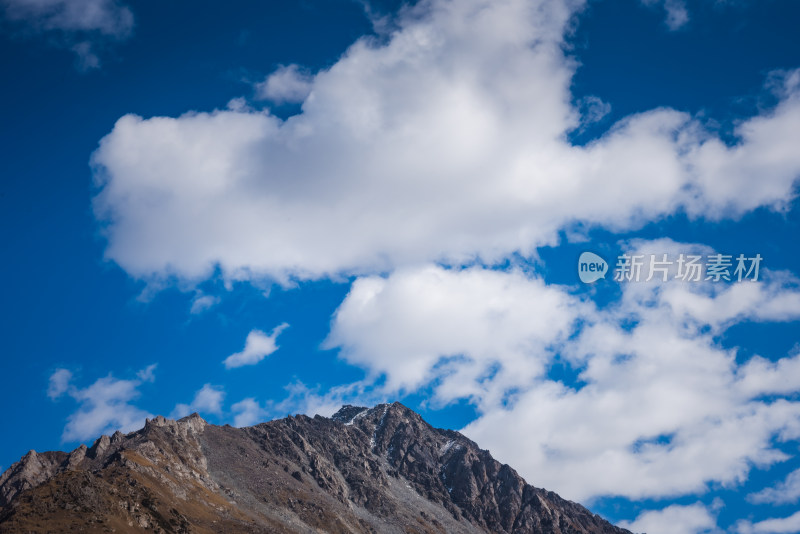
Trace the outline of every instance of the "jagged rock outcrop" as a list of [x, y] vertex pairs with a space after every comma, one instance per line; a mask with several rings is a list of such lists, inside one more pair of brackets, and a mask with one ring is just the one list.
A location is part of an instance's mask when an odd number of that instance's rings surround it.
[[420, 416], [397, 402], [371, 408], [345, 406], [331, 418], [297, 416], [240, 429], [211, 425], [195, 414], [175, 422], [159, 416], [134, 433], [100, 437], [88, 450], [84, 445], [72, 452], [30, 452], [0, 476], [0, 532], [148, 532], [393, 533], [589, 533], [626, 534], [579, 505], [527, 484], [513, 469], [494, 460], [491, 455], [459, 433], [430, 427]]

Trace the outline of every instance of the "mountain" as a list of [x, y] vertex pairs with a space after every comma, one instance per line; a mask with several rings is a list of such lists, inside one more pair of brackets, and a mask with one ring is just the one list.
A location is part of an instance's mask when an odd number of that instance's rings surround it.
[[458, 432], [433, 428], [407, 407], [395, 402], [369, 408], [345, 406], [331, 418], [296, 416], [244, 428], [210, 425], [196, 414], [175, 421], [156, 416], [137, 432], [100, 437], [89, 449], [84, 444], [70, 453], [31, 451], [0, 476], [0, 533], [56, 532], [259, 533], [541, 533], [570, 534], [586, 533], [629, 534], [579, 505], [550, 492], [530, 486], [508, 465], [503, 465]]

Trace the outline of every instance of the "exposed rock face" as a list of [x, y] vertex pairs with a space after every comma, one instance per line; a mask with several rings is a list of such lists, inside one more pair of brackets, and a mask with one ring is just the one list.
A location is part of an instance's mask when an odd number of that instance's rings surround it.
[[195, 414], [175, 422], [157, 416], [137, 432], [100, 437], [89, 450], [84, 445], [72, 452], [29, 453], [0, 476], [0, 532], [123, 532], [145, 530], [150, 532], [389, 533], [625, 533], [579, 505], [527, 484], [513, 469], [494, 460], [488, 453], [457, 432], [434, 429], [412, 411], [398, 403], [367, 408], [345, 406], [331, 418], [297, 416], [240, 429], [210, 425]]

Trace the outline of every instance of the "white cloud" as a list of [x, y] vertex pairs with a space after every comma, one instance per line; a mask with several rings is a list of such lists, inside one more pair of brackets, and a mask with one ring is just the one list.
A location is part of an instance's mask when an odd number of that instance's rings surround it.
[[221, 388], [205, 384], [196, 394], [191, 406], [194, 410], [217, 414], [221, 413], [221, 404], [224, 397], [224, 393]]
[[641, 0], [642, 4], [650, 6], [663, 6], [666, 13], [666, 17], [665, 22], [669, 29], [674, 31], [686, 25], [689, 21], [689, 15], [685, 0]]
[[34, 27], [45, 30], [84, 31], [95, 31], [108, 36], [119, 37], [125, 37], [130, 33], [133, 27], [133, 16], [129, 8], [116, 0], [1, 0], [0, 4], [4, 9], [6, 17], [12, 20], [27, 22]]
[[577, 103], [581, 111], [583, 124], [586, 125], [602, 120], [611, 110], [611, 105], [598, 97], [593, 95], [589, 95], [580, 99]]
[[276, 339], [281, 332], [289, 326], [286, 322], [273, 329], [269, 335], [259, 330], [253, 330], [248, 334], [243, 351], [228, 356], [223, 362], [226, 368], [228, 369], [257, 364], [267, 356], [275, 352], [279, 348], [276, 343]]
[[800, 352], [796, 352], [793, 356], [783, 358], [775, 363], [759, 356], [754, 356], [744, 365], [740, 367], [740, 376], [739, 389], [744, 393], [753, 395], [768, 394], [787, 395], [800, 390]]
[[286, 66], [282, 65], [262, 82], [255, 86], [257, 98], [269, 100], [279, 103], [289, 102], [296, 103], [303, 102], [311, 91], [313, 84], [313, 77], [309, 73], [302, 70], [298, 65], [293, 64]]
[[60, 369], [51, 374], [48, 394], [53, 400], [66, 393], [79, 404], [78, 410], [69, 416], [62, 434], [62, 440], [66, 442], [95, 439], [102, 434], [109, 434], [117, 430], [128, 432], [141, 427], [147, 417], [153, 416], [130, 403], [140, 395], [138, 389], [142, 382], [142, 376], [152, 379], [153, 365], [138, 373], [141, 378], [133, 380], [117, 379], [110, 375], [99, 379], [85, 388], [78, 388], [72, 384], [72, 375], [68, 370]]
[[101, 63], [98, 51], [102, 49], [107, 42], [125, 39], [132, 33], [134, 22], [133, 14], [127, 6], [116, 0], [0, 0], [0, 10], [6, 19], [24, 27], [26, 33], [46, 33], [49, 38], [48, 42], [71, 50], [75, 55], [76, 68], [82, 72], [99, 68]]
[[716, 518], [700, 503], [688, 506], [672, 505], [660, 510], [642, 512], [634, 522], [623, 521], [619, 523], [620, 527], [625, 528], [633, 532], [640, 532], [650, 534], [696, 534], [716, 530]]
[[373, 376], [385, 375], [387, 391], [413, 391], [436, 380], [435, 396], [445, 402], [458, 398], [474, 398], [484, 404], [493, 406], [502, 401], [505, 391], [529, 384], [544, 373], [553, 356], [552, 347], [564, 341], [573, 328], [573, 323], [587, 305], [557, 288], [547, 287], [541, 280], [529, 278], [521, 272], [508, 273], [475, 268], [458, 271], [435, 267], [397, 271], [387, 278], [373, 277], [358, 279], [336, 313], [327, 347], [342, 347], [341, 355], [349, 363], [369, 369]]
[[[799, 353], [770, 361], [757, 356], [737, 365], [735, 351], [722, 348], [715, 337], [740, 321], [800, 320], [800, 303], [796, 281], [764, 271], [766, 281], [730, 283], [624, 283], [621, 300], [601, 309], [570, 294], [571, 288], [547, 285], [518, 271], [502, 272], [476, 268], [462, 270], [428, 267], [396, 271], [388, 276], [359, 278], [335, 315], [328, 346], [340, 347], [342, 358], [363, 368], [383, 395], [429, 390], [440, 404], [469, 398], [481, 413], [463, 432], [537, 483], [575, 500], [616, 494], [632, 498], [672, 496], [704, 491], [711, 482], [729, 486], [744, 481], [753, 465], [765, 466], [787, 458], [774, 442], [800, 438], [800, 404], [791, 396], [800, 390]], [[637, 243], [634, 251], [708, 251], [707, 247], [663, 241]], [[553, 380], [547, 373], [556, 362], [568, 363], [576, 374], [576, 382]]]
[[374, 389], [369, 381], [363, 381], [336, 386], [323, 392], [319, 386], [310, 387], [298, 380], [286, 386], [288, 396], [280, 402], [274, 404], [271, 410], [277, 417], [299, 413], [329, 417], [341, 408], [343, 404], [370, 406], [387, 402], [387, 398], [383, 392]]
[[322, 391], [320, 386], [310, 387], [299, 381], [294, 381], [285, 387], [287, 394], [285, 398], [280, 401], [267, 400], [262, 406], [254, 397], [248, 397], [232, 405], [231, 410], [234, 426], [240, 427], [253, 425], [277, 417], [282, 417], [300, 413], [312, 416], [317, 415], [329, 417], [341, 408], [342, 404], [352, 404], [369, 406], [385, 402], [387, 398], [372, 388], [369, 382], [359, 382], [341, 385]]
[[104, 225], [108, 244], [105, 255], [134, 277], [150, 281], [177, 278], [193, 283], [211, 276], [218, 266], [225, 280], [273, 279], [282, 283], [344, 274], [373, 273], [432, 261], [459, 264], [479, 257], [490, 263], [518, 251], [524, 255], [558, 239], [558, 231], [577, 223], [624, 230], [684, 209], [693, 217], [735, 217], [760, 206], [781, 209], [791, 197], [800, 169], [800, 132], [800, 89], [786, 81], [779, 106], [738, 125], [739, 143], [727, 146], [688, 114], [664, 108], [624, 118], [596, 142], [580, 147], [568, 145], [565, 134], [597, 115], [597, 108], [586, 108], [586, 118], [571, 106], [570, 86], [576, 66], [564, 53], [564, 33], [584, 2], [561, 0], [468, 0], [453, 2], [431, 0], [398, 15], [397, 29], [383, 44], [366, 37], [356, 42], [333, 66], [314, 75], [300, 114], [285, 120], [244, 107], [209, 113], [188, 113], [178, 118], [123, 116], [92, 157], [97, 183], [101, 189], [94, 203], [95, 215]]
[[81, 71], [87, 71], [99, 68], [101, 63], [99, 57], [95, 51], [90, 41], [82, 41], [70, 47], [76, 55], [76, 67]]
[[[676, 314], [664, 298], [666, 291], [639, 305], [624, 299], [618, 309], [594, 314], [576, 338], [564, 346], [562, 354], [572, 362], [584, 387], [572, 387], [547, 380], [531, 386], [512, 407], [488, 411], [464, 430], [468, 435], [525, 473], [536, 473], [536, 482], [579, 500], [609, 494], [634, 498], [677, 495], [704, 491], [710, 480], [729, 485], [745, 480], [751, 465], [768, 465], [787, 457], [772, 445], [773, 439], [786, 440], [799, 437], [800, 403], [786, 399], [769, 402], [760, 399], [767, 394], [787, 395], [800, 389], [799, 375], [781, 376], [780, 369], [797, 366], [797, 355], [766, 365], [759, 357], [737, 367], [734, 352], [720, 348], [710, 332]], [[736, 290], [737, 285], [716, 295], [716, 307], [724, 307], [728, 293]], [[685, 291], [688, 284], [665, 285]], [[701, 322], [702, 316], [694, 316], [692, 321]]]
[[[800, 500], [800, 468], [789, 474], [784, 481], [772, 487], [765, 488], [759, 492], [748, 495], [747, 500], [753, 503], [764, 503], [779, 504], [794, 503]], [[799, 373], [795, 372], [795, 376]]]
[[[762, 259], [757, 283], [750, 278], [731, 284], [706, 281], [708, 274], [705, 269], [701, 269], [701, 282], [688, 282], [660, 283], [661, 273], [655, 272], [652, 281], [645, 283], [630, 283], [625, 285], [621, 306], [636, 309], [656, 301], [669, 307], [671, 314], [682, 321], [699, 328], [708, 326], [718, 333], [737, 323], [745, 321], [768, 322], [783, 322], [796, 320], [800, 314], [800, 282], [791, 273], [771, 271]], [[627, 243], [627, 254], [645, 257], [645, 266], [652, 266], [651, 257], [660, 262], [666, 253], [668, 264], [667, 280], [674, 280], [678, 272], [678, 258], [682, 253], [686, 259], [691, 255], [701, 256], [701, 264], [717, 252], [705, 245], [679, 243], [665, 238], [650, 241], [636, 240]], [[731, 259], [731, 276], [737, 264], [737, 251], [726, 251]], [[650, 276], [649, 268], [644, 268], [641, 273], [641, 281]], [[745, 255], [745, 267], [749, 267], [753, 255]]]
[[179, 418], [184, 417], [194, 412], [218, 415], [222, 415], [222, 403], [225, 397], [225, 393], [222, 387], [209, 384], [205, 384], [201, 389], [197, 391], [191, 404], [177, 404], [170, 417], [175, 418]]
[[234, 427], [240, 427], [251, 426], [265, 421], [270, 413], [264, 408], [253, 398], [246, 398], [232, 405], [231, 409], [234, 415]]
[[72, 372], [66, 369], [61, 368], [56, 370], [49, 378], [49, 384], [47, 394], [50, 399], [54, 400], [60, 397], [69, 390], [73, 376]]
[[198, 291], [196, 293], [191, 305], [190, 313], [194, 315], [203, 313], [220, 302], [220, 298], [212, 295], [208, 295]]
[[800, 510], [790, 516], [783, 518], [773, 518], [753, 523], [746, 521], [740, 521], [737, 525], [738, 532], [741, 534], [792, 534], [800, 532]]
[[157, 364], [152, 364], [143, 369], [138, 371], [136, 375], [138, 379], [144, 382], [155, 382], [155, 376], [154, 372], [157, 367]]

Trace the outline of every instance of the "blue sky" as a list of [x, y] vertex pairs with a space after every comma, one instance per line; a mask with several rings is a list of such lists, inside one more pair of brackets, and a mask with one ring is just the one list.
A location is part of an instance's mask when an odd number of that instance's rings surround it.
[[[4, 469], [29, 450], [70, 449], [117, 429], [134, 430], [155, 413], [176, 417], [198, 410], [210, 422], [244, 425], [299, 412], [329, 415], [342, 403], [404, 402], [436, 426], [461, 430], [534, 484], [585, 504], [617, 523], [647, 533], [800, 533], [800, 275], [798, 178], [800, 174], [800, 5], [791, 0], [593, 0], [468, 0], [419, 3], [336, 1], [189, 3], [86, 1], [81, 10], [65, 0], [2, 0], [0, 217], [3, 290], [0, 400], [6, 405], [0, 464]], [[613, 270], [620, 255], [669, 257], [669, 280], [579, 282], [577, 260], [583, 251], [597, 252]], [[758, 281], [676, 280], [679, 256], [762, 256]]]

